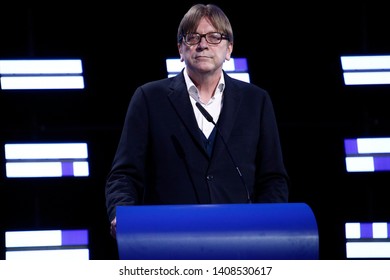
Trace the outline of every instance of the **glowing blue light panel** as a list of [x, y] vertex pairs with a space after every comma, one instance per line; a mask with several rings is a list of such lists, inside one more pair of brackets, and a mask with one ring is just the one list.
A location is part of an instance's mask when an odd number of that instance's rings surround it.
[[84, 177], [89, 176], [88, 151], [87, 143], [36, 143], [30, 144], [5, 144], [6, 174], [7, 178], [43, 177]]
[[345, 157], [346, 168], [347, 172], [369, 172], [386, 171], [390, 171], [390, 138], [383, 137], [379, 138], [363, 138], [345, 139], [344, 142], [346, 158]]
[[343, 74], [344, 80], [345, 85], [369, 85], [390, 84], [390, 55], [368, 55], [366, 56], [341, 56], [341, 62], [342, 68], [344, 72]]
[[89, 260], [88, 237], [88, 231], [83, 229], [80, 230], [46, 230], [24, 231], [8, 231], [5, 233], [6, 251], [6, 260], [21, 260], [25, 259], [36, 260]]
[[[223, 64], [223, 68], [228, 75], [235, 78], [246, 82], [250, 82], [250, 78], [249, 76], [247, 62], [246, 58], [232, 58], [228, 61]], [[170, 58], [166, 60], [166, 68], [168, 73], [168, 77], [174, 76], [181, 72], [181, 71], [185, 66], [184, 62], [183, 62], [178, 58]]]
[[0, 79], [1, 89], [6, 90], [24, 90], [47, 89], [84, 89], [84, 84], [83, 73], [81, 60], [77, 59], [64, 59], [60, 60], [56, 59], [57, 60], [0, 60]]
[[349, 259], [353, 258], [376, 259], [381, 259], [390, 258], [390, 224], [385, 222], [362, 222], [364, 223], [356, 222], [346, 223], [345, 226], [346, 250], [346, 257]]

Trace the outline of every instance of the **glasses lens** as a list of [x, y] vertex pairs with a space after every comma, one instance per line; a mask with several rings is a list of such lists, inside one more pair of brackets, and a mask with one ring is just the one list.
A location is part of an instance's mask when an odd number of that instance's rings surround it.
[[206, 38], [207, 42], [211, 43], [212, 44], [216, 44], [220, 43], [222, 39], [222, 35], [220, 33], [214, 32], [212, 33], [208, 33], [206, 34]]
[[190, 45], [198, 44], [200, 40], [200, 35], [196, 33], [189, 33], [185, 35], [185, 42]]

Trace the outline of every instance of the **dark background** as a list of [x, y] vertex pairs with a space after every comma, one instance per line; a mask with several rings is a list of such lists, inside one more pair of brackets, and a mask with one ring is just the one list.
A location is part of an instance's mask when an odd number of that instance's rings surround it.
[[[86, 88], [82, 90], [60, 91], [0, 91], [0, 151], [4, 160], [0, 171], [0, 235], [9, 230], [59, 229], [87, 228], [90, 232], [90, 259], [117, 259], [116, 244], [109, 234], [109, 223], [106, 214], [104, 195], [105, 178], [110, 168], [129, 100], [136, 87], [148, 81], [167, 77], [165, 58], [178, 56], [176, 37], [177, 28], [183, 15], [195, 1], [182, 1], [175, 3], [116, 3], [112, 1], [103, 5], [95, 4], [85, 8], [69, 2], [42, 6], [30, 4], [26, 6], [1, 6], [0, 28], [0, 59], [39, 58], [82, 58]], [[386, 137], [390, 136], [388, 102], [389, 86], [344, 86], [340, 61], [340, 55], [388, 54], [390, 50], [388, 9], [375, 1], [358, 1], [331, 3], [327, 1], [300, 3], [258, 2], [242, 0], [232, 4], [222, 1], [216, 1], [230, 18], [235, 36], [233, 57], [247, 57], [251, 81], [268, 90], [273, 101], [279, 125], [286, 166], [291, 178], [291, 202], [305, 202], [312, 208], [318, 223], [321, 259], [345, 259], [344, 223], [355, 221], [389, 221], [390, 211], [387, 197], [389, 173], [346, 173], [343, 140], [349, 137]], [[5, 142], [38, 142], [53, 141], [64, 142], [69, 141], [88, 142], [90, 173], [88, 178], [8, 179], [5, 175], [4, 150]], [[5, 259], [4, 238], [0, 238], [0, 259]]]

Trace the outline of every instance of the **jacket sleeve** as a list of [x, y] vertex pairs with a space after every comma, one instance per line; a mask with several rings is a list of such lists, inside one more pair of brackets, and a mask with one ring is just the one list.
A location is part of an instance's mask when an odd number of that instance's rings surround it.
[[133, 205], [138, 204], [143, 194], [143, 187], [146, 156], [146, 151], [148, 144], [148, 120], [147, 109], [141, 86], [135, 92], [129, 104], [118, 146], [114, 157], [112, 166], [107, 178], [105, 187], [106, 205], [109, 219], [111, 222], [116, 215], [116, 206], [125, 205]]
[[265, 203], [270, 202], [274, 202], [279, 203], [288, 202], [289, 188], [289, 178], [284, 165], [282, 151], [276, 119], [272, 102], [268, 93], [266, 93], [261, 115], [260, 124], [260, 139], [258, 143], [258, 147], [257, 166], [258, 166], [256, 175], [254, 199], [257, 202], [261, 202]]

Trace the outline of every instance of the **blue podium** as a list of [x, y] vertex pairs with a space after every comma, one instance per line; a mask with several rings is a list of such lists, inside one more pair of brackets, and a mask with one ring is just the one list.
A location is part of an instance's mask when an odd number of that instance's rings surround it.
[[122, 260], [279, 260], [306, 260], [319, 258], [319, 245], [317, 223], [311, 208], [306, 203], [277, 203], [257, 204], [223, 204], [201, 205], [117, 206], [117, 241], [119, 257]]

